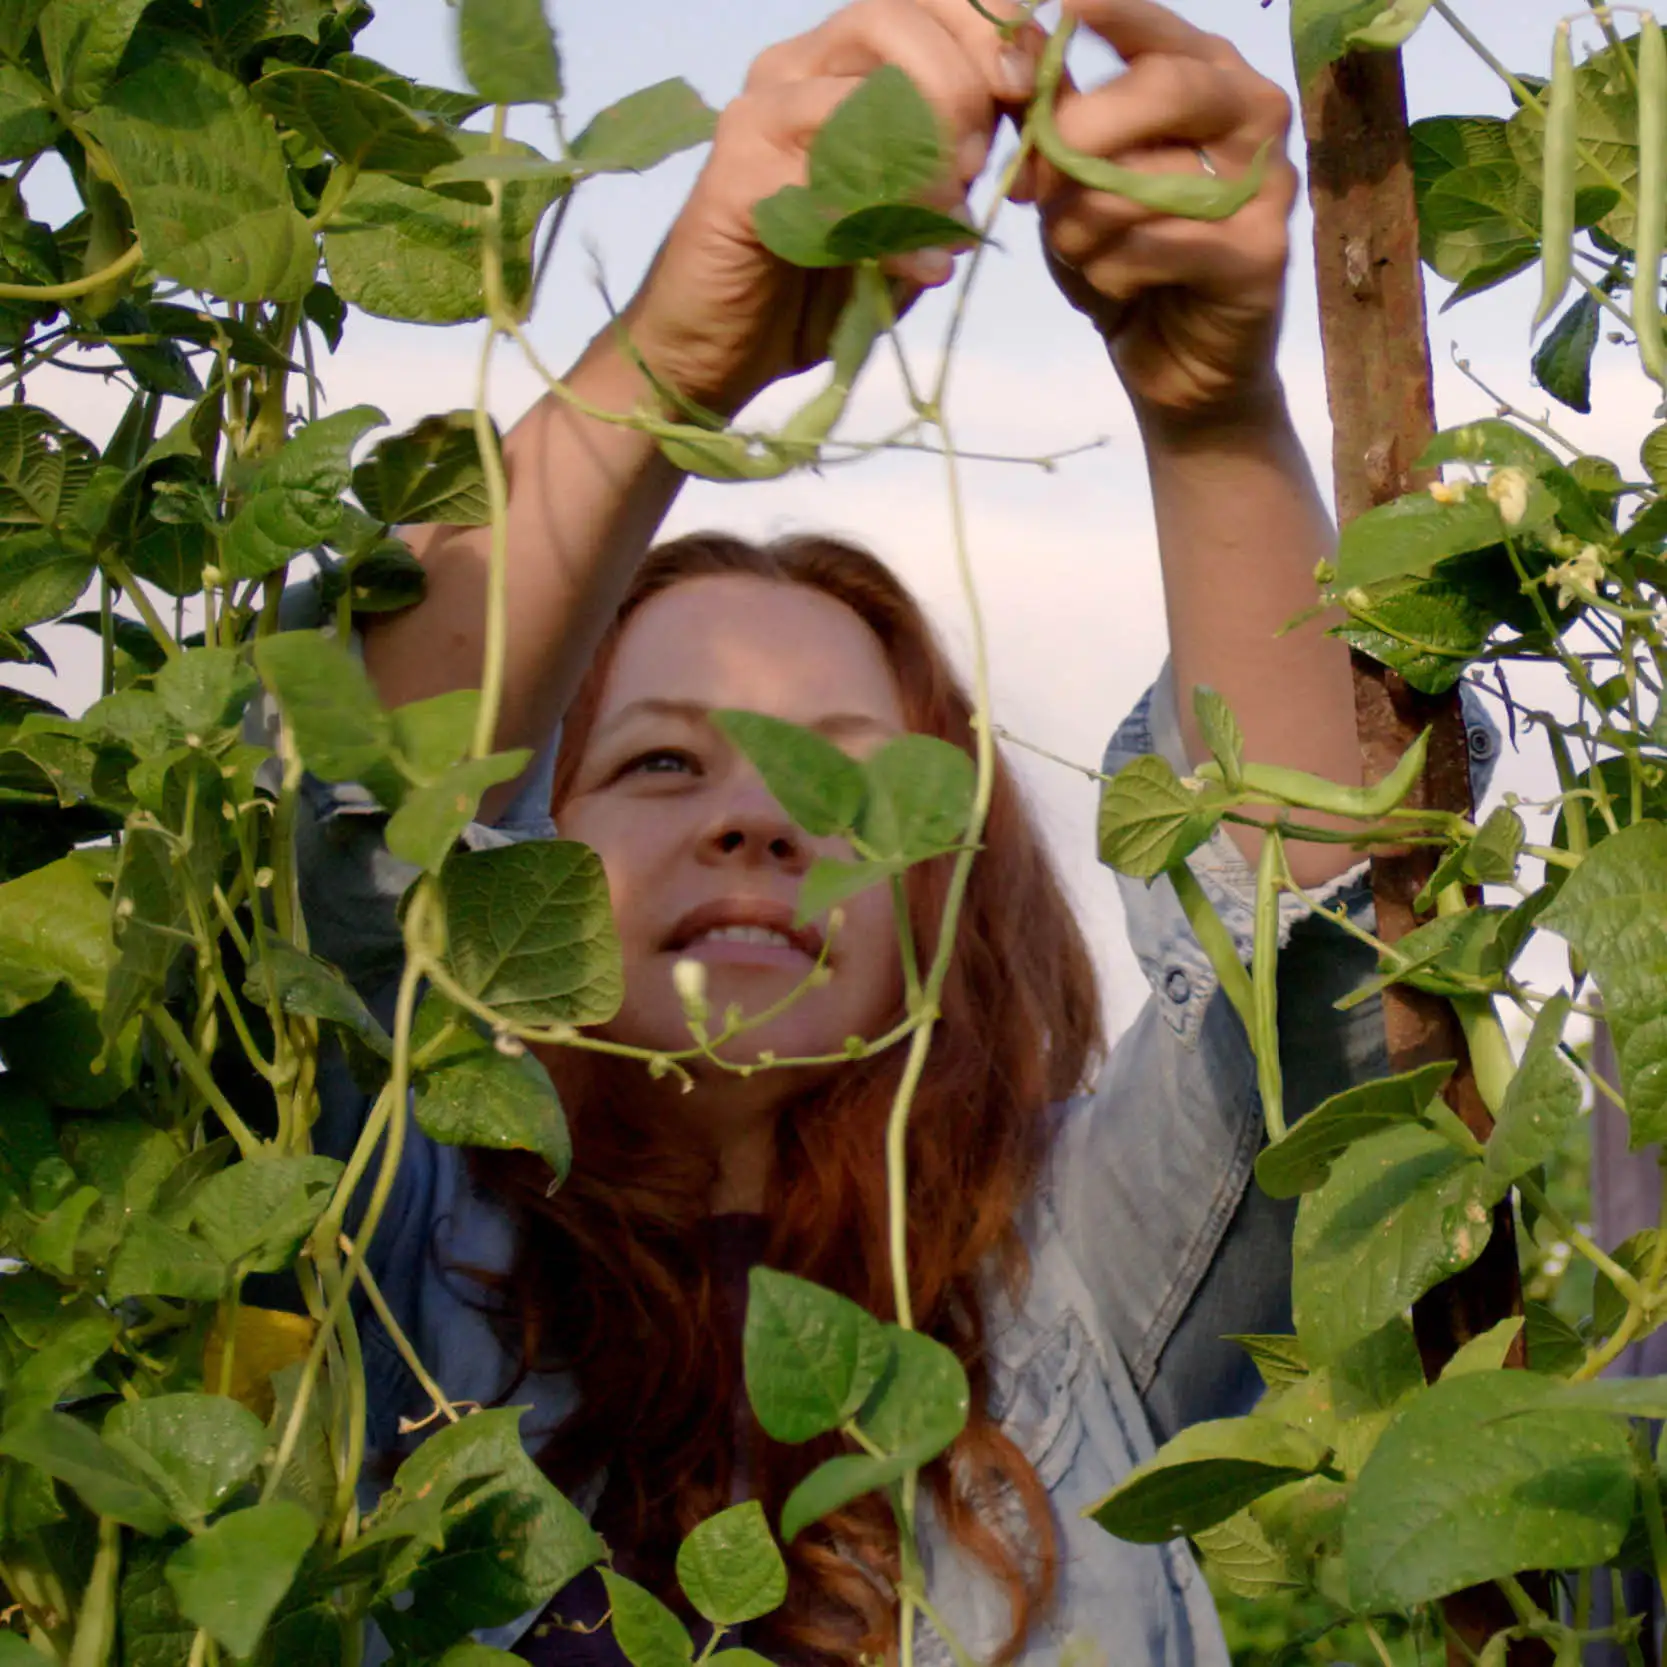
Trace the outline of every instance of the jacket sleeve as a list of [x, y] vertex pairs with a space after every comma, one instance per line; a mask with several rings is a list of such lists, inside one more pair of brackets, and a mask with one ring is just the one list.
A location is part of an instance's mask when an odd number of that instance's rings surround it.
[[[1061, 1230], [1097, 1301], [1102, 1332], [1127, 1363], [1161, 1441], [1193, 1421], [1246, 1411], [1261, 1389], [1247, 1354], [1225, 1338], [1234, 1334], [1289, 1331], [1290, 1249], [1295, 1203], [1270, 1200], [1254, 1185], [1252, 1167], [1263, 1140], [1262, 1116], [1249, 1040], [1167, 884], [1119, 879], [1130, 936], [1152, 991], [1132, 1027], [1119, 1039], [1094, 1089], [1064, 1107], [1050, 1166], [1049, 1190]], [[1281, 912], [1280, 1029], [1288, 1118], [1300, 1117], [1328, 1096], [1388, 1069], [1378, 1000], [1339, 1014], [1333, 1003], [1376, 971], [1372, 951], [1287, 896]], [[1220, 829], [1190, 863], [1247, 963], [1252, 939], [1255, 876], [1225, 831]], [[1114, 736], [1103, 765], [1108, 775], [1143, 753], [1160, 753], [1182, 775], [1188, 771], [1168, 668]], [[1374, 919], [1363, 865], [1328, 885], [1323, 895], [1368, 928]], [[1491, 759], [1497, 737], [1477, 712], [1472, 761]]]

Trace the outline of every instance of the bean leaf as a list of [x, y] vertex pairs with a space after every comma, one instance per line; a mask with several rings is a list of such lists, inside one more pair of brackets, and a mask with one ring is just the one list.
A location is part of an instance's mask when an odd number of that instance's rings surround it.
[[105, 1419], [103, 1434], [106, 1445], [125, 1459], [168, 1502], [175, 1515], [185, 1520], [205, 1518], [225, 1503], [235, 1488], [252, 1475], [266, 1446], [266, 1431], [259, 1418], [235, 1401], [217, 1394], [173, 1393], [117, 1404]]
[[716, 114], [686, 81], [675, 77], [641, 89], [599, 112], [570, 146], [572, 159], [591, 172], [639, 172], [648, 170], [670, 156], [710, 141], [715, 130]]
[[751, 1271], [743, 1343], [743, 1364], [748, 1397], [762, 1427], [775, 1441], [802, 1443], [835, 1428], [858, 1412], [886, 1369], [893, 1349], [883, 1326], [856, 1303], [811, 1282], [761, 1266]]
[[615, 1640], [631, 1667], [689, 1667], [693, 1654], [693, 1646], [685, 1627], [661, 1601], [641, 1586], [607, 1567], [601, 1571], [609, 1603]]
[[326, 781], [361, 780], [386, 758], [393, 734], [388, 714], [383, 710], [362, 664], [342, 644], [318, 631], [291, 630], [258, 640], [254, 652], [262, 678], [276, 697], [291, 730], [298, 753], [311, 773]]
[[45, 1409], [29, 1419], [9, 1427], [0, 1439], [0, 1454], [30, 1464], [72, 1487], [90, 1510], [151, 1535], [165, 1534], [173, 1523], [169, 1512], [149, 1483], [120, 1454], [110, 1448], [97, 1433], [68, 1414]]
[[494, 104], [549, 103], [561, 97], [562, 83], [555, 39], [539, 0], [462, 0], [459, 18], [459, 49], [466, 78], [485, 100]]
[[1632, 1516], [1635, 1490], [1625, 1427], [1606, 1414], [1561, 1407], [1561, 1386], [1531, 1373], [1497, 1370], [1446, 1378], [1414, 1399], [1381, 1439], [1356, 1481], [1346, 1512], [1343, 1537], [1351, 1599], [1366, 1609], [1403, 1609], [1465, 1587], [1536, 1567], [1579, 1568], [1608, 1561], [1618, 1552]]
[[1124, 874], [1149, 880], [1179, 862], [1208, 839], [1220, 817], [1203, 796], [1184, 786], [1166, 760], [1149, 754], [1132, 761], [1102, 786], [1098, 822], [1099, 859]]
[[675, 1564], [679, 1583], [695, 1610], [715, 1625], [736, 1626], [775, 1610], [786, 1600], [788, 1573], [759, 1501], [750, 1500], [720, 1512], [697, 1525], [681, 1543]]
[[273, 1613], [291, 1585], [316, 1532], [312, 1515], [299, 1505], [288, 1501], [274, 1501], [245, 1508], [218, 1519], [171, 1555], [164, 1571], [182, 1615], [203, 1629], [235, 1657], [251, 1656]]
[[1129, 1475], [1091, 1509], [1094, 1519], [1115, 1536], [1140, 1543], [1159, 1543], [1215, 1526], [1275, 1488], [1314, 1473], [1328, 1457], [1329, 1447], [1309, 1433], [1268, 1415], [1210, 1421], [1189, 1427]]
[[483, 525], [489, 518], [483, 470], [471, 412], [457, 411], [422, 419], [412, 429], [380, 441], [352, 473], [353, 492], [372, 516], [389, 524], [437, 522], [453, 525]]
[[450, 856], [442, 870], [449, 968], [463, 988], [511, 1021], [532, 1024], [588, 1024], [604, 1022], [617, 1011], [623, 988], [620, 948], [600, 859], [587, 846], [569, 841], [535, 841]]
[[846, 753], [816, 732], [761, 713], [718, 709], [711, 714], [712, 722], [745, 754], [790, 818], [807, 832], [818, 837], [849, 833], [855, 826], [868, 790], [863, 768]]
[[1487, 1143], [1486, 1161], [1490, 1170], [1511, 1182], [1552, 1159], [1564, 1144], [1583, 1107], [1580, 1081], [1572, 1068], [1560, 1057], [1559, 1046], [1572, 1004], [1561, 993], [1544, 1006], [1536, 1018], [1524, 1056], [1511, 1081], [1497, 1121]]

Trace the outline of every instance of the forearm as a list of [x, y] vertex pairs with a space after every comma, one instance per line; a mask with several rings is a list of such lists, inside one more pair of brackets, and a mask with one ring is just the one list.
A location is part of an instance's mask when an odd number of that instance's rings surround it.
[[[1196, 761], [1209, 756], [1192, 711], [1191, 689], [1206, 683], [1224, 696], [1240, 722], [1249, 759], [1294, 767], [1349, 784], [1361, 779], [1349, 658], [1345, 645], [1325, 634], [1325, 619], [1312, 620], [1283, 636], [1280, 629], [1316, 601], [1315, 565], [1335, 551], [1335, 531], [1278, 390], [1232, 416], [1207, 425], [1173, 426], [1147, 414], [1142, 417], [1162, 561], [1172, 658], [1187, 752]], [[1320, 883], [1358, 860], [1348, 846], [1292, 846], [1291, 863], [1299, 882]], [[1261, 840], [1253, 830], [1234, 827], [1235, 837], [1253, 861]]]
[[[503, 449], [509, 478], [507, 648], [498, 747], [538, 746], [570, 700], [597, 644], [685, 477], [665, 461], [648, 435], [587, 418], [547, 394], [507, 435]], [[383, 700], [390, 705], [480, 684], [490, 529], [436, 526], [411, 529], [406, 536], [427, 573], [426, 597], [412, 609], [366, 621], [365, 660]], [[595, 408], [627, 413], [647, 392], [639, 372], [603, 337], [576, 365], [568, 380], [574, 391]]]

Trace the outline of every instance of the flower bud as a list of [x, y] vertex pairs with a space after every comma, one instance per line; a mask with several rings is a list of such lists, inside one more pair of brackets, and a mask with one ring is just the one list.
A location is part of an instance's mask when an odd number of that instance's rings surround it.
[[1518, 467], [1506, 466], [1494, 470], [1488, 480], [1487, 495], [1498, 508], [1502, 519], [1509, 528], [1519, 526], [1527, 514], [1531, 482], [1526, 471]]
[[1453, 482], [1439, 480], [1431, 483], [1428, 489], [1430, 497], [1438, 503], [1449, 506], [1463, 504], [1466, 500], [1468, 489], [1468, 483], [1462, 480]]
[[704, 964], [696, 960], [685, 958], [677, 961], [672, 968], [672, 983], [688, 1019], [695, 1024], [704, 1022], [709, 1013], [706, 1000], [707, 970]]

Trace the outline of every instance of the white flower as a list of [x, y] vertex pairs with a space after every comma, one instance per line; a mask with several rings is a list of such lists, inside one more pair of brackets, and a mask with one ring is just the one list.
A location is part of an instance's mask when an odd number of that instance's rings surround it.
[[1531, 483], [1529, 475], [1521, 468], [1508, 466], [1495, 469], [1489, 477], [1487, 488], [1488, 497], [1498, 508], [1501, 516], [1507, 527], [1515, 527], [1521, 524], [1527, 512]]
[[1428, 489], [1430, 497], [1438, 503], [1445, 505], [1456, 505], [1464, 503], [1467, 496], [1469, 483], [1461, 480], [1453, 482], [1439, 480], [1431, 483]]
[[694, 959], [684, 958], [675, 962], [672, 971], [672, 982], [687, 1017], [696, 1024], [705, 1020], [708, 1011], [706, 1002], [707, 970], [703, 963]]
[[1558, 607], [1566, 607], [1579, 598], [1580, 592], [1595, 593], [1605, 577], [1603, 554], [1598, 546], [1588, 543], [1572, 558], [1549, 570], [1544, 577], [1545, 585], [1558, 585]]

